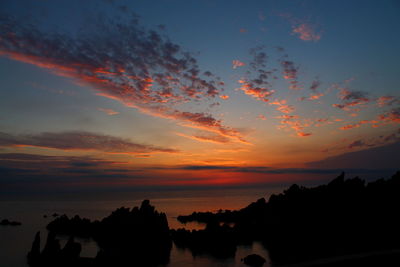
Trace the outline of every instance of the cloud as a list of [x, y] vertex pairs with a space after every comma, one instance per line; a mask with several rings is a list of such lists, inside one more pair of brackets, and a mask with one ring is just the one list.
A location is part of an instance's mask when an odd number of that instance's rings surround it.
[[357, 140], [348, 145], [348, 148], [351, 149], [355, 148], [356, 146], [356, 148], [359, 147], [363, 147], [367, 145], [361, 140]]
[[34, 135], [13, 135], [0, 132], [0, 146], [5, 147], [35, 147], [65, 150], [99, 151], [110, 153], [138, 154], [147, 153], [176, 153], [180, 151], [171, 148], [157, 147], [157, 146], [134, 143], [129, 140], [111, 136], [88, 132], [64, 132], [56, 133], [46, 132]]
[[358, 124], [349, 124], [344, 126], [343, 126], [338, 129], [344, 130], [347, 130], [360, 127], [360, 125]]
[[235, 69], [239, 67], [245, 66], [246, 65], [245, 63], [238, 60], [233, 60], [232, 63], [233, 69]]
[[298, 131], [297, 134], [297, 136], [301, 137], [305, 137], [310, 136], [313, 134], [311, 133], [307, 133]]
[[273, 74], [274, 70], [266, 70], [266, 63], [268, 58], [265, 52], [263, 51], [264, 47], [258, 47], [250, 49], [250, 54], [252, 58], [249, 63], [249, 67], [247, 72], [247, 77], [243, 78], [237, 81], [241, 84], [240, 89], [246, 94], [258, 100], [265, 102], [269, 102], [269, 97], [273, 95], [275, 91], [271, 89], [271, 85], [268, 81], [269, 77]]
[[320, 40], [322, 36], [321, 30], [317, 30], [317, 25], [313, 24], [306, 20], [294, 17], [292, 14], [288, 13], [282, 13], [278, 15], [287, 20], [291, 24], [292, 28], [292, 35], [294, 35], [298, 36], [300, 40], [307, 41], [313, 41], [315, 42]]
[[308, 23], [301, 23], [301, 24], [293, 26], [292, 27], [292, 34], [297, 35], [298, 35], [299, 38], [304, 41], [319, 41], [321, 38], [321, 34], [317, 32], [316, 33], [315, 26]]
[[[141, 27], [135, 15], [128, 24], [115, 21], [100, 22], [95, 25], [98, 29], [83, 34], [69, 35], [56, 32], [45, 32], [24, 20], [18, 20], [10, 17], [0, 16], [1, 29], [0, 34], [0, 55], [47, 69], [57, 75], [73, 78], [76, 83], [93, 87], [99, 95], [113, 99], [149, 115], [183, 121], [185, 125], [206, 128], [234, 138], [241, 138], [239, 132], [223, 125], [210, 114], [200, 112], [194, 113], [178, 110], [175, 106], [181, 103], [207, 101], [219, 95], [224, 83], [210, 71], [202, 71], [198, 65], [196, 58], [166, 37], [153, 30], [147, 30]], [[210, 120], [215, 122], [210, 124]]]
[[201, 134], [193, 135], [188, 135], [181, 133], [176, 133], [177, 135], [190, 139], [203, 142], [208, 142], [222, 144], [230, 143], [231, 141], [232, 140], [224, 136], [218, 135], [205, 134], [199, 135]]
[[379, 121], [375, 120], [362, 120], [357, 123], [353, 124], [349, 124], [341, 127], [339, 129], [343, 130], [347, 130], [360, 127], [361, 125], [366, 124], [374, 124], [371, 126], [375, 127], [374, 126], [378, 125]]
[[275, 105], [277, 106], [276, 110], [286, 114], [289, 114], [295, 111], [295, 110], [294, 106], [290, 105], [287, 105], [287, 100], [283, 99], [284, 100], [273, 100], [275, 101], [268, 103], [271, 105]]
[[265, 116], [261, 114], [260, 114], [256, 117], [261, 120], [266, 120], [267, 119], [266, 116]]
[[301, 88], [298, 83], [298, 75], [299, 69], [295, 64], [294, 62], [287, 59], [288, 55], [284, 55], [282, 59], [280, 60], [280, 64], [282, 68], [282, 74], [284, 79], [289, 81], [290, 84], [289, 89], [297, 90], [301, 89]]
[[[367, 145], [366, 149], [354, 152], [350, 152], [342, 154], [335, 156], [328, 157], [322, 160], [308, 163], [306, 167], [315, 168], [365, 168], [365, 165], [372, 169], [398, 169], [398, 160], [400, 157], [400, 142], [396, 142], [396, 143], [381, 145], [379, 147], [375, 147], [371, 148]], [[360, 143], [365, 143], [365, 141], [361, 140]]]
[[312, 133], [303, 131], [305, 128], [311, 125], [311, 123], [309, 122], [301, 122], [298, 115], [282, 115], [275, 118], [281, 119], [280, 124], [282, 125], [278, 126], [278, 129], [283, 129], [288, 128], [294, 130], [296, 134], [296, 136], [301, 137], [308, 137], [312, 135]]
[[379, 114], [379, 119], [383, 121], [385, 123], [400, 123], [400, 107], [398, 108], [394, 108], [391, 110], [380, 115]]
[[351, 111], [356, 107], [360, 108], [366, 104], [367, 104], [372, 100], [368, 97], [368, 93], [360, 91], [353, 91], [349, 90], [346, 88], [339, 88], [340, 91], [338, 97], [343, 101], [342, 104], [334, 104], [331, 106], [347, 111]]
[[346, 169], [334, 168], [330, 169], [306, 168], [278, 168], [262, 166], [236, 167], [238, 166], [213, 165], [188, 165], [186, 166], [180, 166], [175, 168], [186, 170], [198, 171], [209, 170], [217, 170], [233, 172], [248, 173], [278, 174], [338, 174], [343, 171], [364, 173], [373, 172], [373, 170], [367, 169]]
[[227, 95], [220, 95], [219, 97], [224, 100], [230, 99], [229, 98], [229, 96]]
[[268, 87], [264, 87], [258, 86], [253, 82], [251, 81], [247, 81], [243, 79], [242, 79], [238, 81], [241, 85], [239, 89], [243, 91], [245, 94], [262, 101], [267, 102], [269, 101], [269, 97], [274, 94], [274, 90], [269, 89]]
[[103, 112], [107, 114], [108, 115], [116, 115], [120, 113], [111, 109], [103, 108], [98, 108], [98, 110]]
[[400, 99], [397, 98], [393, 96], [382, 96], [378, 98], [376, 100], [379, 107], [391, 106], [392, 105], [398, 103], [400, 103]]
[[323, 96], [324, 96], [324, 93], [318, 93], [314, 94], [311, 94], [308, 99], [309, 100], [314, 101], [312, 100], [317, 100]]
[[319, 88], [321, 84], [320, 80], [317, 79], [313, 81], [310, 87], [310, 90], [314, 91], [314, 92]]

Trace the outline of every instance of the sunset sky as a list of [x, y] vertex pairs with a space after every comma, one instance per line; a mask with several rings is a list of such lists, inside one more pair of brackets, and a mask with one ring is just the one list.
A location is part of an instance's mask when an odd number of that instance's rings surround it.
[[0, 9], [0, 192], [11, 192], [73, 188], [106, 188], [275, 184], [312, 179], [318, 175], [333, 177], [343, 169], [356, 174], [388, 175], [399, 166], [400, 136], [400, 15], [400, 1], [215, 1], [174, 1], [170, 0], [148, 1], [89, 1], [1, 0]]

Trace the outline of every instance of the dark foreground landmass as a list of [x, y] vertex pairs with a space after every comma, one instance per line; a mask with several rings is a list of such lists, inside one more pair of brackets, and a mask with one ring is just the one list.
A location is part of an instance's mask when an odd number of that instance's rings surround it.
[[[366, 185], [360, 178], [344, 179], [344, 173], [328, 184], [310, 188], [293, 185], [281, 194], [271, 196], [268, 201], [263, 198], [240, 210], [212, 212], [195, 212], [190, 215], [181, 216], [177, 219], [183, 223], [194, 221], [206, 223], [205, 230], [169, 229], [165, 214], [158, 213], [146, 199], [139, 208], [119, 208], [109, 216], [100, 221], [92, 221], [78, 217], [69, 218], [64, 215], [57, 218], [46, 226], [49, 232], [45, 249], [40, 252], [40, 234], [36, 235], [28, 260], [31, 266], [155, 266], [168, 263], [173, 241], [177, 247], [189, 248], [194, 255], [206, 254], [221, 258], [234, 257], [238, 245], [259, 241], [268, 249], [272, 263], [277, 266], [321, 266], [325, 267], [348, 266], [400, 266], [400, 216], [398, 216], [400, 199], [400, 171], [388, 180], [381, 179]], [[91, 238], [96, 241], [100, 249], [96, 258], [91, 259], [79, 257], [81, 245], [73, 240], [73, 236]], [[70, 236], [69, 240], [62, 250], [56, 235]]]
[[[46, 227], [49, 231], [44, 251], [40, 252], [40, 233], [37, 233], [30, 252], [28, 254], [28, 262], [30, 266], [133, 266], [155, 266], [168, 263], [172, 244], [166, 214], [157, 212], [154, 207], [150, 205], [149, 200], [144, 200], [140, 207], [135, 207], [132, 209], [122, 207], [116, 210], [110, 215], [100, 221], [96, 221], [92, 222], [87, 219], [81, 219], [79, 216], [69, 219], [65, 216], [58, 217]], [[84, 258], [80, 257], [81, 245], [74, 241], [74, 236], [92, 238], [98, 245], [100, 249], [95, 258]], [[70, 238], [64, 248], [61, 249], [59, 240], [55, 237], [58, 235], [68, 235]]]
[[17, 221], [7, 220], [9, 219], [4, 219], [0, 221], [0, 225], [5, 226], [19, 226], [23, 223]]

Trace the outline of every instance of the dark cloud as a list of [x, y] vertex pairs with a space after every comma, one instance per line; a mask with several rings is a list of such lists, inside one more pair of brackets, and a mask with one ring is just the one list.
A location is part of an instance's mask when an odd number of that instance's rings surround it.
[[47, 132], [39, 134], [23, 135], [12, 135], [0, 132], [0, 146], [6, 147], [21, 146], [29, 146], [65, 150], [90, 150], [114, 153], [141, 154], [142, 153], [157, 153], [161, 152], [166, 153], [178, 153], [177, 149], [166, 148], [149, 145], [134, 143], [129, 140], [111, 136], [88, 132], [67, 132], [53, 133]]
[[213, 165], [206, 166], [202, 165], [191, 165], [187, 166], [183, 166], [178, 168], [185, 170], [194, 170], [192, 171], [200, 170], [198, 171], [205, 170], [217, 170], [233, 172], [250, 173], [276, 174], [337, 174], [343, 171], [363, 173], [373, 172], [373, 170], [360, 168], [360, 169], [349, 168], [343, 169], [334, 168], [330, 169], [306, 168], [277, 168], [260, 166], [246, 167], [225, 166]]
[[[388, 169], [395, 170], [399, 168], [400, 148], [400, 142], [397, 142], [389, 144], [380, 144], [380, 146], [371, 148], [369, 147], [370, 143], [363, 150], [341, 154], [336, 156], [328, 157], [322, 160], [308, 163], [306, 167], [313, 168], [364, 168], [367, 166], [372, 169]], [[360, 143], [368, 143], [361, 139]]]
[[342, 104], [334, 104], [331, 106], [338, 108], [348, 111], [352, 111], [352, 108], [359, 107], [369, 103], [371, 100], [368, 95], [368, 93], [360, 91], [352, 91], [346, 88], [340, 88], [339, 97], [342, 101]]
[[284, 79], [289, 81], [290, 85], [289, 88], [295, 90], [301, 89], [301, 88], [298, 81], [298, 77], [299, 67], [292, 61], [288, 59], [288, 55], [284, 54], [280, 60], [280, 64], [282, 68], [282, 75]]
[[357, 140], [348, 145], [349, 150], [350, 149], [359, 147], [363, 147], [366, 146], [366, 142], [365, 144], [364, 141], [360, 140]]
[[238, 81], [241, 85], [240, 89], [246, 94], [261, 101], [268, 102], [270, 97], [274, 94], [274, 90], [271, 89], [271, 85], [269, 81], [268, 81], [275, 70], [266, 70], [268, 57], [264, 51], [264, 47], [258, 47], [250, 50], [250, 55], [252, 56], [252, 60], [250, 61], [248, 70], [246, 72], [246, 77], [241, 79]]
[[310, 90], [315, 91], [319, 88], [321, 84], [320, 80], [317, 79], [313, 81], [310, 87]]

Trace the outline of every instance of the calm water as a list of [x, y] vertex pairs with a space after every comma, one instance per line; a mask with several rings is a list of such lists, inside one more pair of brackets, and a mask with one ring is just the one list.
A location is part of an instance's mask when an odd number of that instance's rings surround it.
[[[26, 254], [30, 250], [35, 233], [41, 230], [42, 247], [47, 235], [45, 227], [53, 218], [49, 216], [44, 219], [43, 214], [50, 215], [54, 213], [63, 214], [70, 216], [78, 215], [92, 219], [100, 219], [108, 215], [117, 208], [122, 206], [129, 207], [138, 206], [143, 199], [150, 199], [157, 210], [167, 213], [170, 228], [184, 227], [194, 229], [202, 229], [204, 225], [194, 223], [185, 225], [180, 224], [176, 219], [178, 215], [191, 213], [195, 211], [216, 211], [220, 209], [240, 209], [261, 197], [268, 198], [270, 194], [280, 192], [281, 189], [255, 188], [251, 189], [238, 189], [187, 191], [147, 192], [123, 193], [110, 195], [86, 196], [81, 195], [65, 197], [61, 200], [56, 198], [49, 200], [6, 200], [0, 201], [0, 219], [6, 218], [22, 222], [22, 226], [14, 227], [0, 227], [0, 267], [26, 267]], [[197, 256], [193, 259], [191, 251], [179, 249], [174, 247], [171, 252], [171, 260], [168, 267], [199, 266], [221, 267], [226, 266], [245, 266], [239, 260], [249, 254], [256, 253], [268, 259], [268, 252], [258, 243], [254, 243], [250, 247], [239, 246], [234, 259], [218, 260], [208, 256]], [[97, 251], [96, 244], [88, 240], [79, 240], [83, 245], [81, 256], [95, 257]]]

